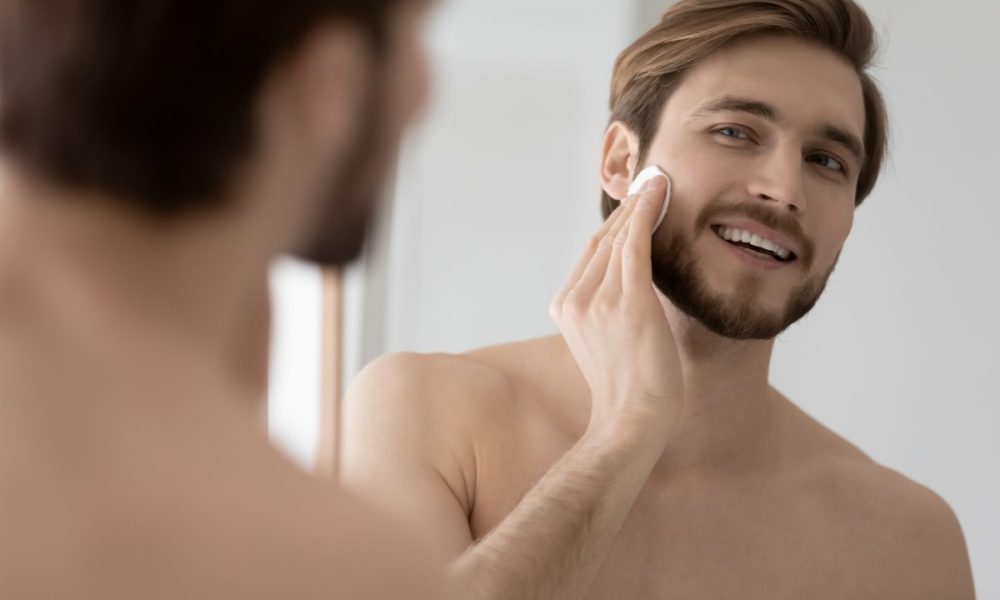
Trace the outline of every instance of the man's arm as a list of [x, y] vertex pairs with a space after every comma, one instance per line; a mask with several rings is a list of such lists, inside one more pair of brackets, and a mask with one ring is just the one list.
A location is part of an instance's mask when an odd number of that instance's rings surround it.
[[586, 437], [569, 450], [534, 486], [511, 513], [488, 535], [453, 563], [452, 573], [471, 599], [576, 599], [585, 597], [660, 453], [656, 444], [645, 444], [624, 435], [619, 439]]
[[429, 357], [398, 355], [382, 358], [365, 369], [351, 387], [346, 401], [342, 472], [346, 486], [375, 497], [399, 514], [423, 525], [453, 559], [450, 570], [456, 597], [472, 600], [517, 599], [571, 599], [585, 596], [624, 520], [662, 450], [660, 440], [644, 439], [643, 430], [607, 429], [605, 434], [586, 434], [531, 489], [512, 512], [486, 536], [475, 543], [467, 520], [472, 500], [463, 482], [476, 478], [474, 463], [459, 471], [451, 454], [442, 444], [450, 431], [461, 430], [464, 424], [451, 422], [461, 398], [449, 398], [435, 382], [449, 376]]
[[396, 369], [373, 367], [362, 374], [351, 392], [345, 428], [344, 471], [348, 485], [380, 491], [377, 495], [424, 519], [460, 557], [451, 565], [459, 597], [475, 600], [571, 600], [585, 597], [624, 521], [663, 450], [684, 398], [678, 350], [651, 281], [650, 237], [664, 200], [666, 180], [651, 181], [641, 196], [633, 197], [610, 217], [592, 241], [552, 305], [552, 314], [590, 387], [592, 400], [590, 422], [582, 438], [553, 466], [493, 531], [473, 545], [468, 525], [472, 502], [467, 482], [475, 479], [474, 460], [465, 459], [465, 470], [450, 465], [463, 463], [460, 442], [439, 443], [471, 423], [447, 423], [452, 408], [436, 390], [444, 386], [455, 389], [454, 376], [426, 374], [405, 361]]

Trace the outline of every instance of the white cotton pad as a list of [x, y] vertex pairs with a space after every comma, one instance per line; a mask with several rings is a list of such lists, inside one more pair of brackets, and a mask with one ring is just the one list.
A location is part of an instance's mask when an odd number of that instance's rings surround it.
[[635, 178], [629, 188], [628, 193], [629, 196], [637, 194], [644, 183], [658, 176], [663, 176], [666, 180], [666, 187], [665, 198], [662, 206], [661, 213], [654, 227], [654, 232], [659, 228], [666, 216], [672, 196], [672, 182], [665, 172], [656, 166], [649, 166], [642, 170]]

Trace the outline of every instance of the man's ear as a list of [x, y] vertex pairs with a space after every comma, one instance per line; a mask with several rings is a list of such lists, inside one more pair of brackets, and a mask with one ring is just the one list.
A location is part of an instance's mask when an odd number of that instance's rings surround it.
[[277, 95], [286, 121], [302, 144], [325, 146], [332, 139], [348, 140], [353, 138], [357, 112], [363, 100], [362, 91], [367, 84], [367, 65], [364, 39], [356, 28], [336, 21], [316, 28], [278, 70], [277, 84], [282, 90]]
[[601, 163], [601, 181], [604, 191], [612, 198], [620, 202], [628, 196], [628, 189], [637, 172], [639, 148], [638, 136], [620, 121], [615, 121], [608, 127], [604, 139]]

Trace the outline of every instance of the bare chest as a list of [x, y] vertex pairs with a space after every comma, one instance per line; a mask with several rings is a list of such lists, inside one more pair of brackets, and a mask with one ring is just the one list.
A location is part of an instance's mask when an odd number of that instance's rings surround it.
[[811, 502], [795, 497], [781, 497], [764, 492], [757, 494], [728, 493], [724, 490], [695, 490], [678, 487], [664, 491], [644, 490], [621, 530], [588, 596], [593, 600], [619, 598], [654, 599], [659, 600], [729, 598], [772, 600], [885, 597], [862, 592], [876, 584], [855, 550], [848, 524], [836, 525]]
[[[691, 478], [661, 483], [648, 483], [634, 504], [591, 589], [590, 600], [653, 599], [659, 600], [728, 598], [782, 600], [892, 597], [892, 592], [867, 557], [864, 540], [867, 534], [841, 512], [828, 510], [830, 504], [779, 482], [761, 480], [750, 483]], [[509, 451], [481, 489], [473, 519], [474, 533], [483, 534], [501, 522], [571, 444], [550, 439], [530, 442]]]

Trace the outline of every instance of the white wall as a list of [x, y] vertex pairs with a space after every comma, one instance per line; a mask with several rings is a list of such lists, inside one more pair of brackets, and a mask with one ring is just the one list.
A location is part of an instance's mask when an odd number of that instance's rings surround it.
[[775, 354], [773, 381], [802, 407], [868, 452], [873, 458], [938, 491], [955, 509], [966, 531], [980, 598], [1000, 600], [1000, 394], [997, 383], [1000, 292], [998, 251], [992, 240], [1000, 217], [1000, 195], [996, 183], [1000, 143], [992, 134], [994, 114], [1000, 105], [1000, 77], [996, 62], [1000, 47], [996, 32], [1000, 4], [978, 0], [954, 0], [949, 3], [907, 0], [861, 0], [882, 29], [884, 51], [878, 75], [887, 96], [893, 131], [892, 161], [874, 194], [858, 212], [854, 231], [827, 293], [815, 313], [782, 337]]
[[[877, 74], [886, 89], [893, 125], [892, 161], [877, 190], [859, 212], [856, 227], [825, 298], [811, 315], [778, 341], [772, 380], [802, 406], [882, 462], [935, 489], [953, 505], [965, 528], [981, 598], [1000, 600], [1000, 478], [998, 473], [1000, 405], [994, 368], [1000, 325], [995, 312], [1000, 302], [992, 234], [1000, 219], [1000, 203], [993, 180], [1000, 157], [992, 113], [1000, 104], [1000, 84], [994, 59], [1000, 52], [995, 30], [1000, 11], [994, 1], [861, 0], [884, 32], [885, 53]], [[402, 350], [455, 352], [482, 345], [553, 333], [546, 308], [585, 240], [598, 225], [597, 160], [613, 59], [669, 3], [652, 0], [448, 0], [435, 18], [432, 39], [437, 80], [429, 114], [403, 153], [396, 198], [381, 245], [385, 257], [372, 268], [383, 283], [366, 298], [384, 314], [384, 328], [366, 327], [351, 343], [361, 355], [346, 375], [378, 353]], [[308, 444], [308, 414], [284, 436]], [[313, 342], [292, 344], [298, 353]]]
[[458, 351], [484, 343], [511, 340], [551, 331], [546, 308], [566, 269], [598, 219], [597, 153], [607, 115], [608, 75], [621, 44], [630, 37], [634, 19], [629, 3], [600, 0], [453, 0], [444, 5], [432, 33], [436, 85], [427, 118], [404, 152], [392, 225], [390, 277], [385, 350]]
[[301, 467], [308, 469], [314, 464], [318, 448], [320, 395], [320, 354], [322, 342], [321, 317], [321, 281], [318, 269], [287, 258], [274, 266], [271, 276], [271, 287], [273, 299], [272, 318], [272, 342], [268, 399], [268, 428], [271, 440]]

